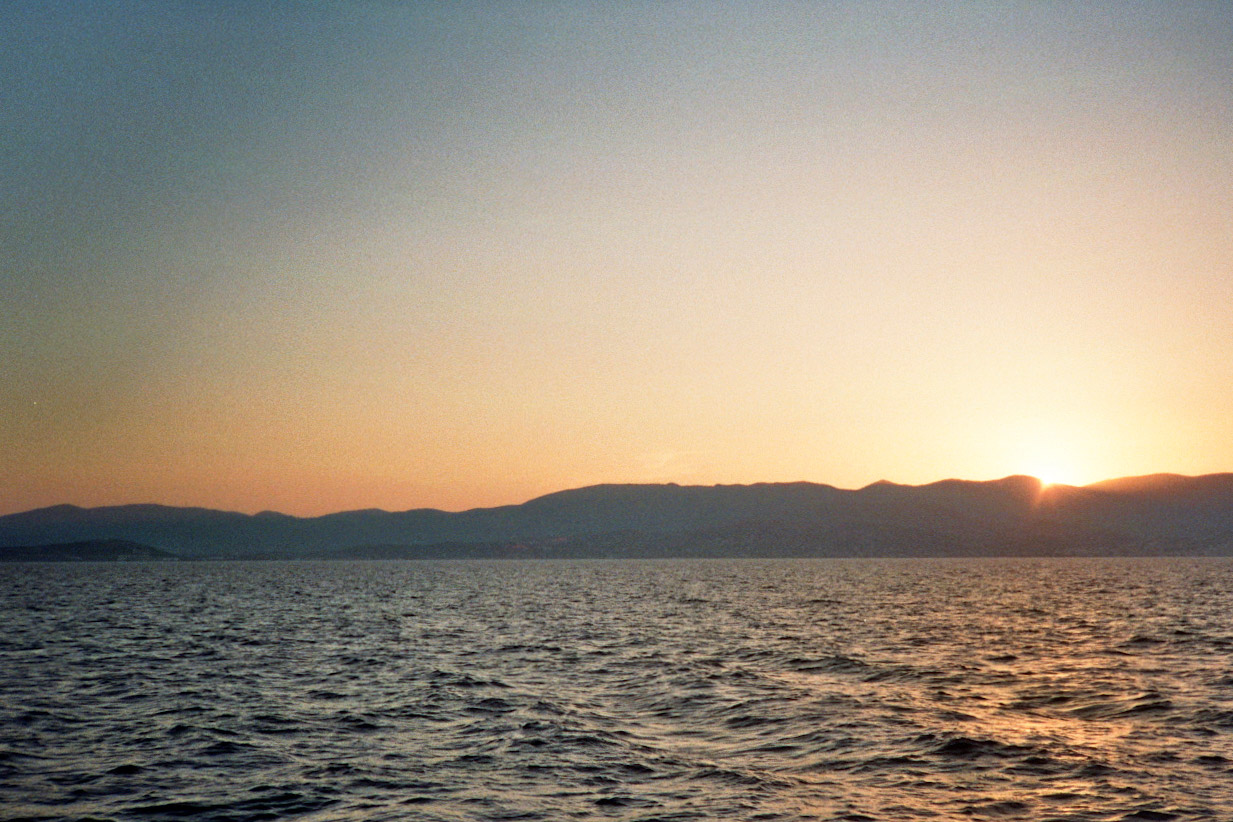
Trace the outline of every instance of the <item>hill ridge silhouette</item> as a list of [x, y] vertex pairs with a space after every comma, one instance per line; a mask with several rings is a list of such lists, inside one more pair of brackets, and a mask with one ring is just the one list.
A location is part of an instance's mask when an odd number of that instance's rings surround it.
[[1198, 475], [1155, 474], [1108, 480], [1085, 486], [1051, 485], [1021, 474], [983, 482], [950, 478], [916, 486], [879, 481], [855, 490], [808, 482], [701, 485], [627, 483], [596, 484], [544, 494], [519, 504], [452, 512], [428, 508], [394, 511], [368, 508], [304, 518], [267, 510], [254, 514], [148, 503], [86, 508], [65, 504], [0, 516], [0, 546], [46, 545], [112, 539], [129, 540], [183, 557], [298, 558], [333, 556], [901, 556], [1107, 554], [1233, 554], [1233, 473]]

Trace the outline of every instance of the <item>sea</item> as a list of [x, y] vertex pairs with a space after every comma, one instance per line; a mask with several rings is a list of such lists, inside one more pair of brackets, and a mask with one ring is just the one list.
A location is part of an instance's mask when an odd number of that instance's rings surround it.
[[828, 820], [1118, 820], [1233, 820], [1233, 561], [1225, 559], [1072, 559], [70, 563], [0, 565], [0, 817], [9, 820]]

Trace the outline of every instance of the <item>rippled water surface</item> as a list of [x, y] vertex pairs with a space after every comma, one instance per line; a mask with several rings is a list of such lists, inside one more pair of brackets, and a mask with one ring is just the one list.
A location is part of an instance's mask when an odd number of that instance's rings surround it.
[[471, 820], [522, 819], [1146, 820], [1233, 819], [1233, 563], [1219, 560], [822, 561], [433, 563], [181, 563], [138, 565], [11, 565], [0, 567], [0, 812], [5, 818]]

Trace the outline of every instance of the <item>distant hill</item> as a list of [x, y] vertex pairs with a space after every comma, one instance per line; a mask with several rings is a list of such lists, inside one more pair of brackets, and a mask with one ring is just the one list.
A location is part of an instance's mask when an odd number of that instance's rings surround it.
[[35, 562], [130, 561], [176, 560], [173, 554], [134, 542], [117, 539], [103, 539], [68, 543], [37, 545], [0, 547], [0, 561]]
[[0, 517], [0, 546], [47, 545], [121, 539], [189, 558], [458, 557], [859, 556], [1110, 555], [1233, 555], [1233, 473], [1188, 477], [1167, 474], [1118, 479], [1083, 487], [1044, 485], [1032, 477], [1016, 476], [985, 482], [946, 480], [917, 487], [880, 482], [855, 491], [810, 483], [699, 486], [659, 485], [600, 485], [549, 494], [517, 505], [450, 513], [432, 509], [391, 512], [367, 509], [304, 519], [272, 512], [251, 515], [197, 508], [135, 505], [85, 509], [66, 504]]

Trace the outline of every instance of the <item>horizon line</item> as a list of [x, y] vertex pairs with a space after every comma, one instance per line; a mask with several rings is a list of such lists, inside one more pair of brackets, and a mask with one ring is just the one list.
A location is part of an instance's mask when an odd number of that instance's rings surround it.
[[856, 493], [878, 486], [890, 486], [906, 488], [922, 488], [945, 483], [999, 483], [1015, 479], [1031, 479], [1043, 490], [1057, 488], [1085, 489], [1114, 482], [1168, 478], [1181, 480], [1226, 475], [1233, 472], [1213, 472], [1190, 475], [1173, 472], [1154, 472], [1152, 473], [1111, 477], [1084, 484], [1072, 484], [1064, 482], [1050, 482], [1034, 475], [1017, 473], [986, 480], [977, 480], [949, 477], [919, 484], [901, 483], [885, 479], [880, 479], [856, 488], [845, 488], [827, 483], [809, 480], [773, 481], [760, 481], [741, 483], [618, 482], [603, 482], [560, 489], [531, 497], [521, 502], [450, 510], [441, 508], [423, 507], [393, 510], [375, 507], [344, 509], [313, 515], [288, 514], [271, 509], [263, 509], [252, 512], [199, 505], [175, 505], [149, 501], [87, 506], [66, 502], [1, 513], [0, 518], [20, 515], [60, 508], [68, 508], [85, 511], [125, 508], [152, 507], [180, 510], [196, 510], [253, 517], [260, 516], [275, 516], [304, 520], [348, 514], [365, 513], [402, 514], [416, 512], [431, 512], [454, 514], [516, 507], [557, 495], [597, 488], [627, 487], [732, 488], [746, 488], [760, 486], [806, 485], [830, 488], [839, 491]]

